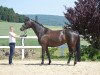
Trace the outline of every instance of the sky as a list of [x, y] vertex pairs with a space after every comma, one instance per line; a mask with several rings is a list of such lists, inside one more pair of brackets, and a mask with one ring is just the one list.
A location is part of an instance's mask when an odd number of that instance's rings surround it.
[[2, 6], [10, 8], [13, 8], [16, 13], [23, 14], [39, 14], [52, 15], [56, 15], [63, 16], [63, 12], [65, 12], [64, 4], [65, 5], [67, 6], [65, 7], [74, 7], [74, 5], [75, 7], [74, 2], [78, 0], [0, 0], [0, 7], [2, 4]]

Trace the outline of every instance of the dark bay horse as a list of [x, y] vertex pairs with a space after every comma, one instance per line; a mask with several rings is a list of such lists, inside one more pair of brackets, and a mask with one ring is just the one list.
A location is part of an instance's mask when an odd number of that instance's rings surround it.
[[64, 27], [64, 29], [62, 30], [52, 30], [45, 27], [41, 24], [33, 20], [31, 22], [29, 18], [26, 18], [25, 21], [24, 25], [21, 25], [23, 26], [19, 29], [22, 31], [23, 31], [29, 28], [32, 28], [33, 30], [36, 34], [37, 35], [39, 44], [42, 46], [42, 60], [41, 64], [44, 64], [44, 56], [45, 50], [48, 57], [49, 61], [48, 65], [49, 63], [50, 65], [51, 61], [49, 52], [48, 47], [56, 47], [66, 43], [68, 44], [69, 52], [69, 56], [67, 64], [69, 64], [72, 56], [74, 53], [74, 59], [75, 57], [74, 61], [74, 65], [78, 62], [76, 61], [80, 61], [81, 57], [80, 56], [80, 40], [79, 33], [75, 31], [74, 31], [70, 28]]

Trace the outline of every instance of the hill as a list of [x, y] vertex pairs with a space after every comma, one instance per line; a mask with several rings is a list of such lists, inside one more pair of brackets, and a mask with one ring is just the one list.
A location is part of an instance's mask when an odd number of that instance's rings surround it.
[[64, 16], [60, 16], [52, 15], [25, 15], [32, 19], [35, 19], [37, 17], [39, 23], [43, 24], [44, 25], [58, 26], [64, 26], [66, 21], [67, 22], [68, 22], [65, 18]]

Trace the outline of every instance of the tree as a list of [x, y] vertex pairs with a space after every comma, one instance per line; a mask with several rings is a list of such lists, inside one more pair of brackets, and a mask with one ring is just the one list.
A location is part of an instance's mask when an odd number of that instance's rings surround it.
[[70, 23], [74, 29], [78, 30], [80, 34], [82, 34], [87, 41], [89, 41], [92, 46], [97, 49], [100, 49], [100, 1], [98, 0], [79, 0], [75, 2], [75, 5], [77, 5], [73, 8], [68, 8], [68, 9], [65, 7], [67, 11], [65, 14], [64, 12], [64, 14], [66, 18]]
[[0, 19], [5, 21], [12, 22], [24, 22], [25, 15], [22, 15], [15, 13], [13, 9], [12, 8], [8, 8], [6, 7], [0, 6]]

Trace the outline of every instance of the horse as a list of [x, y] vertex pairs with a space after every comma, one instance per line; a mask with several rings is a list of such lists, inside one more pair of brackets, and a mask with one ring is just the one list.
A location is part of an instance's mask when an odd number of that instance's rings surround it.
[[69, 50], [69, 57], [67, 63], [68, 65], [70, 62], [71, 58], [73, 55], [74, 53], [74, 65], [76, 65], [77, 61], [80, 61], [81, 60], [80, 51], [80, 37], [78, 32], [73, 30], [70, 28], [65, 26], [62, 30], [52, 30], [48, 28], [43, 26], [43, 25], [38, 22], [34, 20], [30, 20], [28, 17], [26, 18], [24, 23], [20, 29], [22, 31], [23, 31], [29, 28], [32, 28], [38, 38], [38, 41], [42, 48], [42, 60], [41, 64], [44, 64], [44, 56], [45, 50], [49, 61], [48, 65], [52, 64], [51, 63], [50, 53], [49, 52], [48, 47], [56, 47], [61, 45], [67, 43]]

